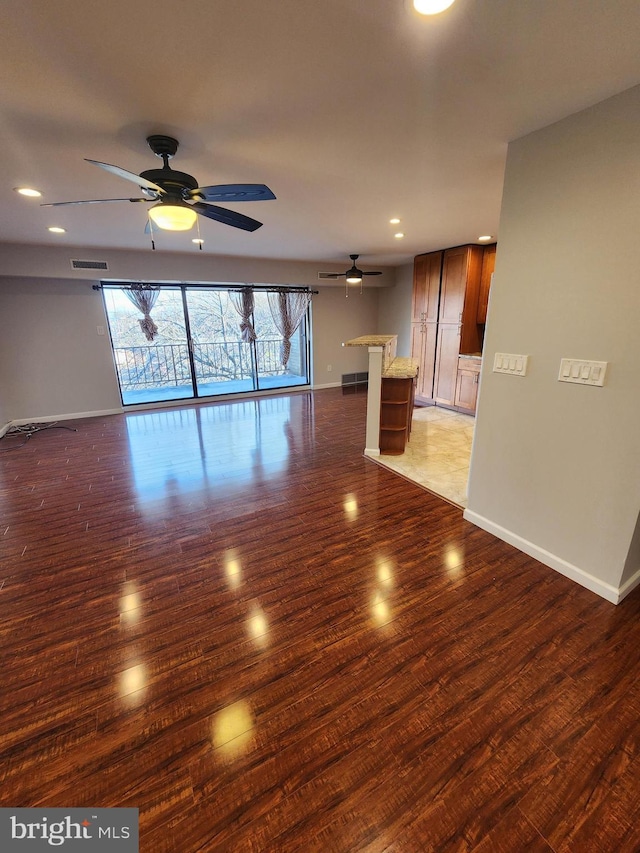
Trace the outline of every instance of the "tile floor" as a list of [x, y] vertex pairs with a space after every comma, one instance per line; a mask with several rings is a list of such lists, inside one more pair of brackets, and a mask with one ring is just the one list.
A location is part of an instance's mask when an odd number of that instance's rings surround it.
[[474, 417], [439, 407], [414, 408], [411, 437], [404, 454], [396, 456], [382, 454], [376, 459], [379, 463], [463, 508], [467, 506], [467, 484], [472, 441], [475, 422]]

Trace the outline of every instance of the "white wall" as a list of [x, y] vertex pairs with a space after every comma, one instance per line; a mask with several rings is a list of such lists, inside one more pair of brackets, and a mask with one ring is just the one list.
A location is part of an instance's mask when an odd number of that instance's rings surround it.
[[[640, 288], [637, 253], [640, 224], [640, 86], [517, 141], [509, 146], [500, 231], [500, 241], [488, 320], [466, 516], [613, 601], [618, 600], [624, 571], [627, 592], [638, 580], [637, 565], [632, 573], [628, 561], [640, 506], [640, 383], [636, 372], [640, 359]], [[603, 389], [557, 382], [561, 357], [609, 361], [608, 378]], [[530, 355], [529, 374], [523, 378], [491, 373], [493, 357], [496, 351]]]
[[411, 318], [413, 287], [413, 262], [396, 268], [395, 275], [395, 286], [379, 290], [379, 311], [378, 334], [398, 334], [397, 355], [407, 357], [411, 356]]

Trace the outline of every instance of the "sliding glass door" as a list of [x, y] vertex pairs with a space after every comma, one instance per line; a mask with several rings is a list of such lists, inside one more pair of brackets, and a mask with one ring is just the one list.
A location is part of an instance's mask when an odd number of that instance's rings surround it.
[[158, 286], [149, 316], [157, 328], [150, 341], [148, 323], [145, 335], [143, 311], [128, 298], [127, 285], [103, 285], [103, 294], [110, 327], [115, 364], [124, 406], [177, 399], [196, 398], [298, 386], [309, 384], [309, 367], [308, 310], [290, 339], [288, 348], [273, 315], [266, 289], [253, 289], [253, 308], [246, 320], [256, 335], [243, 334], [240, 323], [245, 321], [237, 305], [237, 291], [215, 287], [179, 286]]
[[120, 288], [104, 287], [103, 293], [110, 330], [115, 365], [119, 381], [123, 404], [128, 405], [194, 397], [194, 391], [187, 333], [181, 288], [164, 287], [159, 290], [151, 313], [158, 330], [152, 341], [148, 340], [141, 326], [142, 314], [127, 297], [127, 291]]
[[240, 319], [229, 297], [228, 291], [197, 288], [189, 288], [186, 292], [186, 303], [192, 348], [197, 396], [204, 396], [256, 390], [251, 345], [242, 341], [239, 325]]

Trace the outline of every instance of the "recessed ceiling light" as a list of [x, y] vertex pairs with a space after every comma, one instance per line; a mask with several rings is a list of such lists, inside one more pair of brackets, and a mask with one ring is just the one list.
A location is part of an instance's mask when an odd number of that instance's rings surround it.
[[398, 218], [393, 218], [389, 220], [389, 223], [392, 224], [396, 225], [400, 223], [401, 220]]
[[56, 226], [52, 226], [48, 228], [49, 232], [59, 234], [66, 233], [66, 229]]
[[400, 239], [404, 237], [406, 235], [402, 232], [398, 232], [394, 234], [394, 236], [396, 239]]
[[478, 237], [478, 241], [481, 242], [488, 242], [492, 240], [493, 239], [492, 235], [483, 235]]
[[42, 193], [36, 189], [25, 187], [18, 187], [14, 188], [16, 192], [24, 196], [29, 197], [41, 197]]
[[196, 244], [200, 244], [200, 245], [204, 243], [204, 239], [200, 238], [193, 238], [192, 241], [192, 243]]
[[454, 0], [413, 0], [414, 7], [420, 14], [427, 15], [435, 15], [447, 9], [453, 4]]

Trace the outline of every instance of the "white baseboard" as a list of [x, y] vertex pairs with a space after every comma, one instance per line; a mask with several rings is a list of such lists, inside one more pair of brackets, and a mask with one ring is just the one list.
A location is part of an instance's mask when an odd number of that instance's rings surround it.
[[630, 592], [640, 585], [640, 568], [636, 573], [619, 588], [619, 601], [626, 597]]
[[8, 426], [9, 429], [12, 426], [20, 426], [28, 424], [35, 424], [50, 423], [56, 421], [71, 420], [98, 417], [118, 414], [122, 414], [123, 408], [61, 414], [37, 416], [13, 420]]
[[463, 514], [465, 519], [546, 565], [612, 603], [617, 604], [634, 588], [640, 583], [640, 571], [619, 589], [599, 579], [578, 567], [551, 553], [507, 529], [466, 508]]
[[364, 453], [365, 456], [372, 457], [378, 457], [382, 454], [379, 448], [365, 448]]
[[313, 383], [312, 390], [319, 390], [338, 387], [341, 387], [341, 382], [332, 382], [334, 383], [314, 384]]
[[0, 438], [2, 438], [12, 426], [12, 422], [7, 422], [4, 426], [0, 427]]

